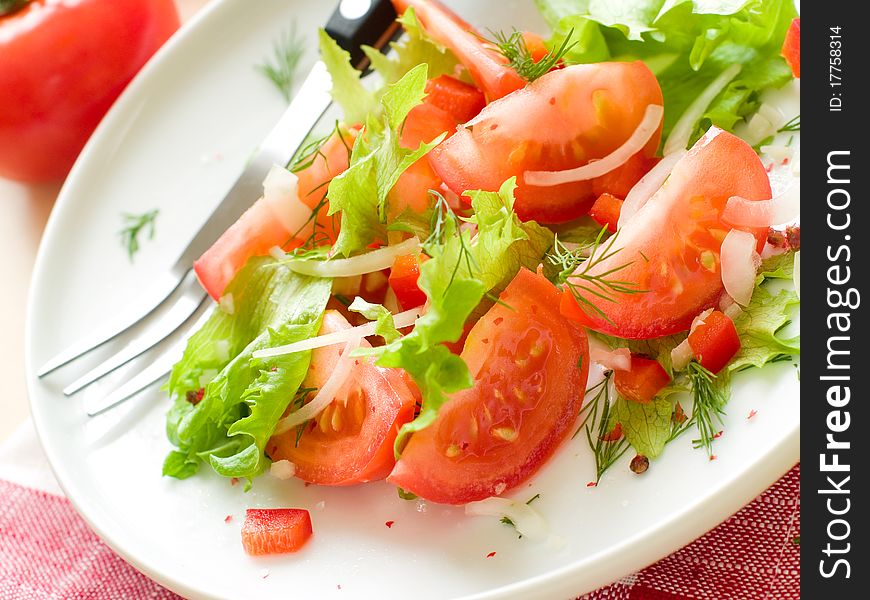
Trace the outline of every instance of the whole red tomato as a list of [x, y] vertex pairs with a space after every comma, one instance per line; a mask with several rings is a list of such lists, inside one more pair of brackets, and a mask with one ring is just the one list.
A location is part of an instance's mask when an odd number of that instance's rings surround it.
[[172, 0], [0, 0], [0, 176], [30, 182], [62, 179], [66, 175], [89, 136], [113, 102], [139, 69], [179, 26], [179, 16]]

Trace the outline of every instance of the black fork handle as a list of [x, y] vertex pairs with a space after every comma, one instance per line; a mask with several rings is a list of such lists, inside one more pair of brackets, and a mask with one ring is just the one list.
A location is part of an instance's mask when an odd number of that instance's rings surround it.
[[350, 53], [352, 65], [363, 71], [368, 65], [368, 60], [361, 48], [362, 45], [368, 45], [380, 50], [385, 50], [388, 42], [392, 39], [398, 28], [396, 10], [390, 0], [341, 0], [326, 25], [325, 30], [345, 50]]

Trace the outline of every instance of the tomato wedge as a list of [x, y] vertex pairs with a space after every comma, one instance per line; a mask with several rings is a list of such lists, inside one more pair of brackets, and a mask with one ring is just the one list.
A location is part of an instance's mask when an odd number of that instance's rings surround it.
[[413, 7], [421, 24], [428, 34], [452, 51], [455, 56], [465, 67], [478, 87], [484, 92], [488, 100], [493, 101], [525, 86], [526, 82], [508, 65], [505, 57], [486, 44], [480, 34], [470, 25], [440, 3], [434, 0], [392, 0], [398, 14], [403, 14], [408, 7]]
[[[596, 331], [631, 339], [647, 339], [688, 330], [695, 316], [716, 304], [723, 290], [719, 254], [721, 245], [730, 228], [722, 222], [721, 216], [729, 197], [736, 195], [751, 200], [770, 199], [771, 191], [767, 173], [758, 156], [746, 142], [731, 134], [713, 127], [675, 166], [666, 183], [623, 227], [610, 250], [611, 255], [588, 270], [588, 277], [602, 276], [634, 287], [637, 293], [612, 292], [611, 303], [585, 291], [583, 280], [568, 280], [577, 286], [563, 294], [561, 308], [563, 314]], [[606, 317], [578, 305], [574, 291], [605, 313]], [[756, 235], [759, 251], [766, 240], [767, 229], [746, 229]]]
[[243, 547], [249, 555], [258, 556], [272, 554], [280, 554], [294, 552], [300, 549], [312, 535], [313, 531], [310, 513], [305, 509], [283, 508], [281, 509], [247, 509], [245, 521], [241, 531]]
[[[521, 219], [549, 223], [564, 222], [586, 214], [595, 199], [595, 180], [574, 182], [548, 187], [528, 186], [523, 179], [525, 171], [556, 171], [574, 168], [608, 155], [624, 143], [640, 124], [648, 105], [663, 103], [661, 90], [655, 77], [646, 65], [639, 61], [631, 63], [603, 63], [571, 66], [548, 73], [525, 88], [488, 105], [471, 123], [429, 153], [429, 160], [436, 172], [453, 192], [460, 196], [467, 190], [497, 191], [507, 178], [517, 177], [515, 210]], [[646, 160], [657, 151], [660, 135], [657, 131], [640, 154]], [[636, 169], [631, 161], [619, 169]], [[617, 179], [618, 173], [603, 176]]]
[[567, 323], [558, 313], [558, 291], [542, 276], [522, 269], [500, 297], [504, 304], [497, 304], [486, 313], [471, 330], [462, 354], [475, 378], [475, 386], [454, 395], [440, 410], [436, 421], [427, 428], [413, 435], [388, 479], [392, 483], [431, 501], [449, 504], [460, 504], [500, 494], [524, 481], [538, 470], [569, 432], [583, 401], [588, 372], [588, 342], [584, 330]]
[[[414, 417], [416, 399], [401, 371], [377, 367], [363, 359], [358, 359], [352, 370], [347, 383], [336, 398], [305, 430], [297, 442], [297, 431], [293, 429], [270, 439], [266, 447], [268, 455], [274, 460], [287, 460], [295, 464], [295, 476], [310, 483], [335, 486], [344, 486], [382, 479], [389, 474], [395, 462], [393, 447], [399, 428]], [[316, 389], [321, 387], [333, 370], [339, 358], [342, 346], [335, 345], [316, 349], [312, 353], [311, 366], [302, 387]], [[346, 329], [351, 326], [342, 315], [335, 311], [327, 311], [324, 316], [321, 335]]]
[[731, 318], [719, 311], [713, 311], [698, 324], [688, 337], [688, 341], [693, 353], [703, 367], [715, 374], [722, 370], [742, 346], [735, 325]]
[[[273, 208], [262, 197], [232, 225], [219, 238], [193, 265], [199, 281], [213, 299], [218, 300], [230, 281], [252, 256], [265, 256], [275, 245], [283, 248], [298, 246], [301, 242], [293, 242], [293, 238], [303, 226], [287, 229], [276, 216]], [[322, 146], [319, 152], [303, 163], [305, 167], [297, 172], [298, 183], [296, 193], [298, 200], [313, 210], [317, 209], [316, 221], [318, 239], [333, 241], [337, 237], [338, 220], [327, 216], [328, 208], [324, 201], [329, 181], [348, 168], [348, 148], [352, 146], [359, 130], [341, 128], [341, 137], [334, 133]]]

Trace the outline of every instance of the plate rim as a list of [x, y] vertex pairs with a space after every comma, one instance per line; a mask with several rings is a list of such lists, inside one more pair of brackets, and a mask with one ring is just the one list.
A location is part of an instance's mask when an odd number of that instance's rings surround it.
[[[799, 420], [754, 468], [764, 469], [765, 477], [749, 478], [733, 476], [727, 482], [728, 494], [707, 493], [698, 497], [682, 511], [652, 525], [610, 548], [587, 557], [583, 562], [597, 566], [593, 569], [573, 563], [518, 582], [461, 597], [462, 600], [479, 600], [512, 597], [530, 597], [535, 594], [575, 596], [592, 591], [638, 571], [698, 539], [744, 507], [800, 461], [800, 424]], [[190, 33], [204, 27], [227, 5], [245, 0], [212, 0], [182, 25], [137, 74], [107, 113], [83, 149], [61, 189], [46, 225], [34, 263], [26, 305], [24, 356], [29, 408], [35, 430], [53, 473], [65, 495], [76, 511], [103, 542], [137, 570], [164, 587], [187, 598], [230, 598], [192, 587], [183, 581], [166, 574], [125, 546], [111, 520], [89, 505], [86, 495], [79, 494], [72, 474], [66, 472], [59, 454], [61, 450], [54, 445], [46, 429], [44, 404], [37, 400], [36, 386], [39, 380], [36, 376], [32, 353], [37, 280], [42, 279], [48, 258], [45, 250], [46, 240], [54, 237], [62, 226], [58, 208], [68, 203], [68, 190], [75, 188], [90, 162], [92, 156], [115, 131], [117, 123], [123, 122], [141, 95], [147, 93], [153, 73], [173, 56], [177, 47], [183, 44]], [[656, 539], [656, 543], [638, 544], [644, 540]], [[580, 578], [580, 585], [571, 585]]]

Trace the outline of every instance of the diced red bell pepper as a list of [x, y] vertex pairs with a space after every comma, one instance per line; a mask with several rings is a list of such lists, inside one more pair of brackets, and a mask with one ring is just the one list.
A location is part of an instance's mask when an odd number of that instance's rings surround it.
[[635, 355], [632, 354], [630, 370], [618, 370], [614, 372], [614, 382], [618, 393], [627, 400], [647, 404], [672, 380], [663, 367], [655, 360]]
[[701, 365], [713, 373], [721, 371], [739, 350], [741, 346], [740, 340], [734, 323], [728, 316], [719, 311], [714, 311], [703, 320], [688, 336], [688, 341], [693, 353]]
[[791, 68], [795, 77], [800, 79], [800, 18], [794, 18], [786, 34], [781, 53]]
[[420, 276], [420, 266], [428, 257], [422, 254], [400, 256], [396, 258], [393, 264], [389, 278], [389, 285], [393, 290], [402, 308], [406, 310], [423, 305], [427, 299], [426, 295], [418, 286], [418, 280]]
[[442, 75], [436, 78], [427, 81], [425, 91], [427, 95], [424, 101], [434, 105], [450, 114], [459, 123], [465, 123], [477, 115], [486, 106], [486, 100], [483, 92], [474, 86], [447, 75]]
[[246, 518], [241, 532], [244, 549], [248, 554], [256, 556], [260, 555], [290, 553], [299, 550], [311, 536], [313, 532], [310, 515], [307, 510], [291, 508], [287, 509], [247, 509]]
[[616, 233], [621, 210], [623, 204], [623, 200], [609, 193], [604, 193], [599, 196], [590, 210], [589, 215], [602, 226], [606, 226], [610, 233]]

